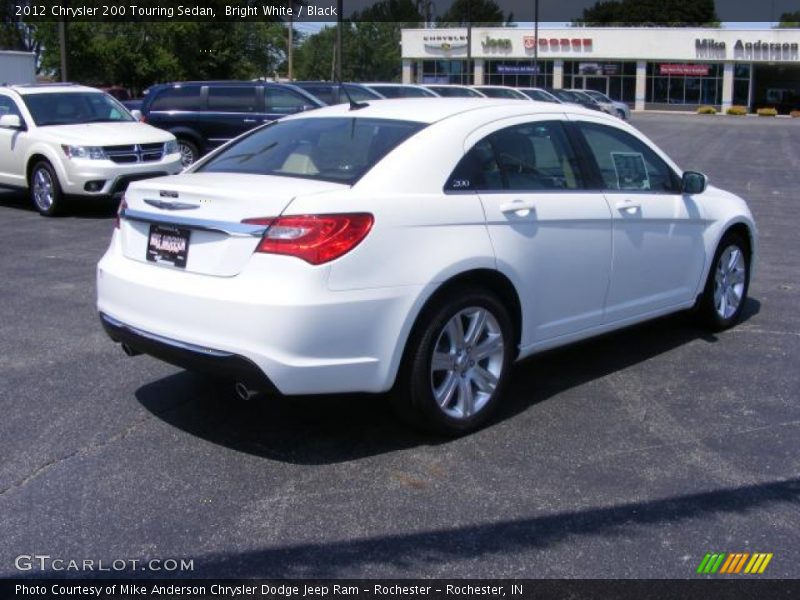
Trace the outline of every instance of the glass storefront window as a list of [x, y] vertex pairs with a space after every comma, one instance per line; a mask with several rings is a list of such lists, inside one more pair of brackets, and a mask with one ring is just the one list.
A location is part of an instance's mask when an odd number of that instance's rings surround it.
[[649, 62], [647, 68], [646, 103], [678, 105], [699, 105], [703, 104], [722, 105], [722, 83], [723, 65], [718, 63], [683, 63]]
[[564, 88], [595, 89], [606, 94], [615, 100], [626, 102], [633, 105], [635, 101], [635, 88], [636, 62], [628, 61], [608, 61], [586, 59], [582, 60], [564, 60]]
[[467, 60], [454, 59], [456, 60], [423, 60], [421, 76], [419, 82], [425, 84], [457, 84], [468, 85], [472, 83], [472, 67], [467, 68]]
[[501, 85], [515, 87], [552, 87], [553, 60], [538, 60], [538, 75], [536, 71], [536, 66], [533, 60], [486, 60], [485, 65], [484, 83], [488, 85]]

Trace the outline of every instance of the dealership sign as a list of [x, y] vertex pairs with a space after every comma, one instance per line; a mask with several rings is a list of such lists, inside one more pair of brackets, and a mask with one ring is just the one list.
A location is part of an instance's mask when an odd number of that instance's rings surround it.
[[[560, 51], [587, 52], [592, 50], [593, 41], [592, 38], [538, 38], [538, 49], [551, 52]], [[533, 50], [537, 45], [537, 38], [533, 36], [523, 36], [523, 46], [527, 50]]]
[[[800, 60], [800, 45], [796, 43], [782, 42], [784, 43], [765, 42], [758, 40], [754, 42], [749, 41], [745, 42], [740, 39], [733, 45], [733, 59], [765, 60], [776, 61], [788, 60], [795, 61]], [[697, 58], [710, 58], [725, 59], [727, 55], [727, 47], [725, 42], [709, 39], [695, 39], [695, 50]]]
[[484, 51], [491, 50], [495, 50], [510, 51], [512, 48], [512, 43], [511, 39], [507, 38], [494, 38], [487, 36], [481, 43], [482, 47]]
[[697, 64], [661, 64], [659, 69], [660, 75], [693, 76], [697, 77], [702, 76], [708, 76], [710, 68], [709, 65]]
[[498, 64], [496, 67], [496, 72], [500, 74], [535, 74], [539, 73], [539, 68], [535, 65], [510, 65]]
[[439, 51], [450, 51], [465, 50], [467, 47], [467, 37], [464, 35], [450, 35], [439, 34], [435, 35], [429, 35], [423, 36], [424, 45], [426, 50]]

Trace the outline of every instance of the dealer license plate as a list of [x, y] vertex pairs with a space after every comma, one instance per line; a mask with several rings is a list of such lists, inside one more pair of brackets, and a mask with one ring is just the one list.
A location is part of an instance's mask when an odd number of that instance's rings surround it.
[[188, 229], [170, 226], [154, 224], [150, 226], [146, 257], [148, 261], [170, 264], [184, 269], [187, 262], [190, 235], [191, 231]]

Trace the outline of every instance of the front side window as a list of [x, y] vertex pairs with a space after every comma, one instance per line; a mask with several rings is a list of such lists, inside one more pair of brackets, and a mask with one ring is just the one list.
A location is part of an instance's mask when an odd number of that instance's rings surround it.
[[99, 122], [129, 122], [134, 120], [125, 108], [109, 95], [99, 92], [65, 92], [63, 93], [44, 93], [26, 94], [23, 99], [33, 119], [37, 126], [60, 125]]
[[308, 118], [275, 122], [269, 126], [257, 130], [229, 146], [206, 163], [197, 168], [197, 172], [242, 173], [286, 176], [329, 181], [352, 185], [392, 150], [424, 127], [424, 123], [383, 119], [348, 117], [332, 118]]
[[457, 191], [487, 190], [492, 191], [515, 190], [532, 192], [550, 190], [575, 190], [584, 187], [577, 160], [561, 123], [557, 121], [541, 121], [504, 128], [488, 136], [475, 145], [460, 161], [446, 185], [447, 190]]
[[311, 108], [317, 108], [308, 99], [290, 90], [274, 88], [265, 88], [266, 113], [285, 115], [292, 114]]
[[579, 122], [578, 126], [582, 132], [601, 175], [604, 189], [611, 190], [632, 190], [677, 193], [680, 189], [680, 180], [666, 162], [644, 143], [629, 133], [613, 127], [587, 122]]
[[13, 99], [7, 96], [0, 95], [0, 117], [7, 115], [14, 115], [19, 116], [22, 120], [22, 116], [17, 106]]

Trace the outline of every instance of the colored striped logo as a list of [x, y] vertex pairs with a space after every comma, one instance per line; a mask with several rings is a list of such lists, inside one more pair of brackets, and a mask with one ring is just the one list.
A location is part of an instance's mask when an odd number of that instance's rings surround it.
[[773, 553], [707, 553], [696, 570], [697, 574], [762, 574], [773, 557]]

